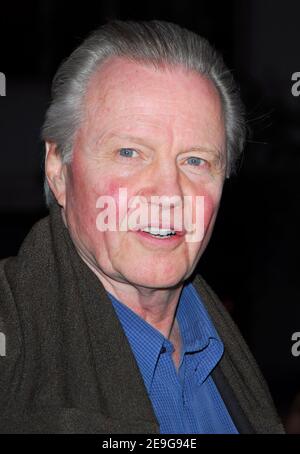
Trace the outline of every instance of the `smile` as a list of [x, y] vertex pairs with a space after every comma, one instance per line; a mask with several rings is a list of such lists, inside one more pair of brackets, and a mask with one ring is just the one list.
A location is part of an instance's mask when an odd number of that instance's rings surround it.
[[166, 229], [162, 229], [154, 227], [148, 227], [141, 230], [151, 235], [152, 236], [163, 239], [166, 239], [172, 236], [176, 235], [176, 232], [172, 230]]

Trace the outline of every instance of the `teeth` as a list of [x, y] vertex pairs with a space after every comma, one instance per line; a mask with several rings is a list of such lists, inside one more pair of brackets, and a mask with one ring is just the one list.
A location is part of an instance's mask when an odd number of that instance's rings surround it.
[[163, 229], [152, 227], [147, 227], [142, 230], [153, 235], [160, 236], [166, 236], [175, 235], [175, 232], [171, 230], [167, 229]]

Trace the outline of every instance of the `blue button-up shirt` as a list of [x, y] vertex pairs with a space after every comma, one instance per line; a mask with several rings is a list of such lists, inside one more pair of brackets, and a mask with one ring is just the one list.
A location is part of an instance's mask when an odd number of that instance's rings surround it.
[[211, 372], [220, 360], [224, 351], [224, 347], [196, 290], [192, 284], [188, 284], [183, 289], [178, 304], [176, 314], [181, 336], [181, 357], [179, 367], [177, 371], [172, 358], [173, 344], [157, 330], [126, 306], [109, 294], [116, 312], [123, 327], [140, 370], [155, 413], [160, 426], [160, 433], [171, 434], [238, 433], [219, 392], [211, 376]]

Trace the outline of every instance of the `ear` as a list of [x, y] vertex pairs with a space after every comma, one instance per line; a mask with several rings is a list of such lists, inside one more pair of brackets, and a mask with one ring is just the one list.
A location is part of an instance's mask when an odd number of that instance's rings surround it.
[[65, 164], [63, 164], [61, 155], [58, 150], [56, 144], [51, 142], [45, 142], [46, 149], [45, 168], [45, 175], [47, 179], [49, 186], [53, 193], [58, 203], [61, 207], [65, 208], [66, 198], [66, 179]]

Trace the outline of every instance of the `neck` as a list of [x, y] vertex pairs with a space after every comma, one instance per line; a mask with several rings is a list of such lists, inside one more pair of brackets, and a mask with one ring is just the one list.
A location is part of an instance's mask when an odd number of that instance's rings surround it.
[[167, 338], [170, 340], [174, 347], [174, 351], [172, 355], [173, 361], [176, 368], [178, 370], [181, 354], [181, 340], [179, 326], [175, 316], [178, 303], [183, 284], [173, 289], [152, 289], [137, 287], [127, 284], [121, 284], [112, 280], [98, 277], [106, 290], [112, 294], [116, 298], [136, 313]]
[[100, 275], [99, 278], [105, 289], [117, 299], [127, 306], [152, 326], [162, 333], [166, 338], [170, 338], [175, 325], [175, 316], [176, 310], [183, 284], [177, 287], [169, 289], [151, 289], [139, 286], [133, 286], [132, 284], [122, 283]]
[[92, 263], [78, 250], [78, 252], [82, 259], [98, 278], [106, 290], [110, 293], [118, 300], [123, 303], [161, 333], [164, 337], [169, 339], [172, 343], [174, 347], [174, 351], [172, 356], [175, 367], [178, 369], [180, 361], [181, 349], [181, 340], [179, 327], [175, 316], [178, 303], [183, 284], [171, 288], [163, 289], [153, 289], [135, 285], [131, 283], [123, 282], [115, 280], [96, 269]]
[[183, 284], [170, 288], [149, 288], [140, 286], [127, 282], [116, 280], [105, 274], [97, 268], [78, 250], [79, 255], [86, 264], [96, 275], [106, 290], [110, 293], [118, 300], [127, 306], [133, 311], [164, 335], [166, 338], [170, 338], [174, 327], [175, 316], [176, 310]]

